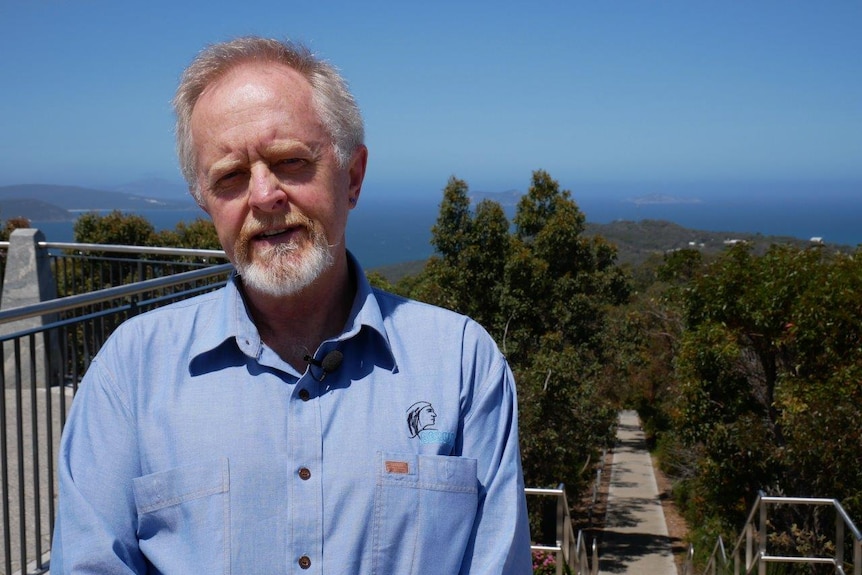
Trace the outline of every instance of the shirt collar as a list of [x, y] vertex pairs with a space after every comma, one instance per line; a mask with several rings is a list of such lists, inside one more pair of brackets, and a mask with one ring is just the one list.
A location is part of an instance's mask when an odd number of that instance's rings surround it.
[[[212, 351], [232, 339], [239, 350], [246, 355], [255, 359], [259, 358], [263, 347], [259, 332], [251, 318], [239, 288], [239, 278], [235, 270], [230, 276], [218, 299], [217, 308], [201, 333], [196, 334], [195, 341], [192, 347], [190, 361], [201, 355]], [[367, 279], [361, 266], [353, 255], [348, 251], [348, 266], [356, 286], [356, 292], [351, 310], [342, 333], [331, 341], [345, 341], [359, 334], [363, 328], [368, 328], [378, 335], [378, 340], [395, 366], [395, 360], [389, 337], [385, 327], [384, 319], [373, 289]]]
[[392, 349], [380, 307], [374, 291], [367, 279], [366, 275], [355, 257], [348, 250], [348, 261], [350, 272], [354, 278], [356, 286], [356, 293], [351, 311], [346, 322], [344, 333], [337, 339], [341, 341], [357, 335], [364, 326], [373, 330], [378, 334], [388, 353], [392, 356]]

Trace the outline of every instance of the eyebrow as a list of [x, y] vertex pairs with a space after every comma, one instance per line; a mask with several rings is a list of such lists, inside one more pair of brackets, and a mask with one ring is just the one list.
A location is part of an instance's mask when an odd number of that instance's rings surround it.
[[[274, 142], [262, 149], [264, 157], [268, 159], [275, 157], [293, 154], [308, 154], [314, 159], [319, 158], [325, 148], [326, 144], [319, 142], [312, 142], [307, 144], [303, 142], [294, 140]], [[208, 169], [206, 175], [207, 179], [211, 181], [244, 165], [243, 160], [231, 155], [215, 161]]]
[[319, 157], [324, 146], [324, 144], [317, 142], [313, 142], [307, 143], [299, 141], [292, 141], [286, 141], [274, 142], [263, 149], [263, 155], [266, 157], [281, 156], [299, 153], [300, 154], [309, 154], [315, 159]]
[[241, 160], [231, 157], [227, 157], [218, 160], [211, 165], [207, 171], [206, 175], [208, 179], [212, 179], [216, 175], [228, 173], [242, 165]]

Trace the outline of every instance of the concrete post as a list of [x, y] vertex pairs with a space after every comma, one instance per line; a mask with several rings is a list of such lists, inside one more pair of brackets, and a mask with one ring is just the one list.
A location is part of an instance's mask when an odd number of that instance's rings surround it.
[[[51, 269], [50, 258], [46, 250], [39, 247], [38, 242], [45, 241], [44, 233], [31, 227], [14, 230], [10, 236], [0, 309], [6, 310], [56, 298], [56, 283]], [[20, 343], [21, 381], [25, 389], [31, 385], [30, 362], [31, 352], [35, 358], [36, 380], [40, 386], [48, 387], [60, 383], [60, 346], [58, 333], [53, 329], [50, 334], [36, 334], [34, 348], [30, 350], [30, 338], [23, 338]], [[46, 325], [56, 320], [56, 314], [52, 314], [0, 324], [0, 336]], [[5, 382], [7, 389], [16, 385], [16, 361], [13, 341], [8, 341], [3, 344]]]

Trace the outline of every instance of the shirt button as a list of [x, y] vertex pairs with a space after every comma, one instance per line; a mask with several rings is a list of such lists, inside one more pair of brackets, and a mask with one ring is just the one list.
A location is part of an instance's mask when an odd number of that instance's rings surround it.
[[299, 566], [303, 569], [308, 569], [311, 565], [311, 561], [309, 557], [307, 556], [303, 556], [299, 558], [298, 562]]
[[307, 480], [311, 477], [311, 473], [309, 469], [304, 467], [303, 467], [299, 469], [298, 473], [299, 477], [303, 480]]
[[307, 389], [303, 389], [299, 391], [299, 396], [302, 401], [308, 401], [310, 397], [310, 393]]

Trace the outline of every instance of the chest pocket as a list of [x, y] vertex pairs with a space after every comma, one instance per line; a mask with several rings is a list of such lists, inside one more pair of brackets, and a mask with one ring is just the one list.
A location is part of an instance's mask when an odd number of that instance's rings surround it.
[[138, 534], [140, 548], [157, 572], [164, 573], [194, 572], [218, 574], [230, 573], [229, 463], [227, 457], [176, 468], [133, 479], [133, 488], [138, 517]]
[[475, 520], [478, 500], [477, 460], [458, 457], [379, 452], [378, 460], [373, 532], [373, 573], [380, 575], [396, 573], [417, 575], [424, 574], [457, 573]]

